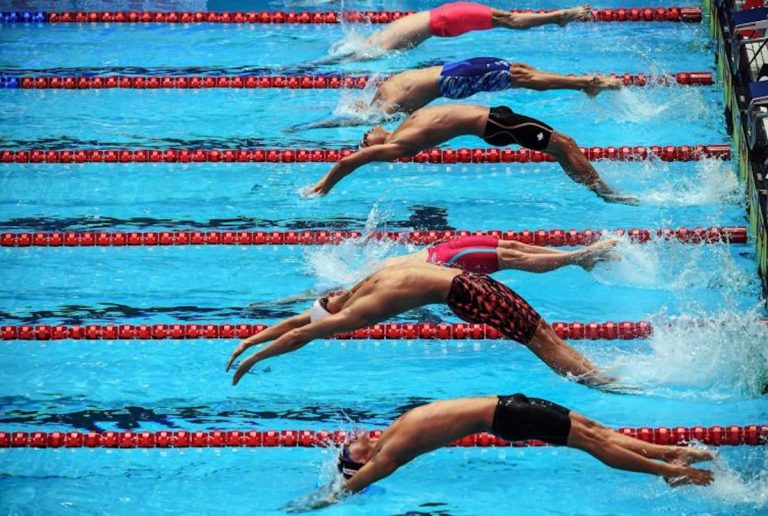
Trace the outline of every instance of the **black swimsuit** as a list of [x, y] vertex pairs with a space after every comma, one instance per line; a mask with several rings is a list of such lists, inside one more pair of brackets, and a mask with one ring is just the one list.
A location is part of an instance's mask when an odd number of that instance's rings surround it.
[[530, 149], [542, 151], [548, 147], [552, 131], [551, 127], [536, 119], [514, 113], [509, 107], [503, 106], [490, 108], [488, 120], [483, 136], [484, 141], [495, 146], [505, 146], [516, 144]]
[[499, 395], [492, 426], [492, 433], [497, 436], [508, 441], [519, 441], [534, 439], [557, 445], [566, 445], [571, 425], [569, 414], [570, 410], [557, 404], [538, 398], [529, 398], [520, 393], [509, 396]]

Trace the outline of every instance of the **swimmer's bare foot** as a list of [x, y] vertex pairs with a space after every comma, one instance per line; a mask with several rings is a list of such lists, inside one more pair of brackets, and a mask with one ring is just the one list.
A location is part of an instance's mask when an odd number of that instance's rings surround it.
[[616, 90], [622, 88], [624, 84], [623, 80], [617, 77], [616, 78], [604, 76], [594, 76], [587, 87], [583, 91], [592, 98], [602, 91], [608, 89]]
[[684, 466], [694, 463], [713, 460], [717, 455], [717, 453], [709, 450], [689, 447], [678, 447], [680, 448], [675, 448], [668, 452], [664, 458], [666, 462], [672, 463]]
[[580, 255], [578, 263], [584, 270], [591, 271], [597, 263], [604, 261], [618, 261], [622, 258], [614, 251], [614, 247], [618, 244], [618, 240], [614, 238], [604, 239], [576, 252]]
[[676, 487], [690, 484], [706, 486], [712, 483], [714, 479], [714, 475], [711, 471], [681, 466], [680, 473], [673, 476], [665, 477], [664, 479], [666, 483], [672, 487]]
[[577, 7], [568, 9], [564, 9], [559, 11], [560, 17], [559, 21], [557, 22], [560, 26], [564, 26], [576, 20], [583, 19], [591, 14], [591, 9], [589, 5], [584, 5]]

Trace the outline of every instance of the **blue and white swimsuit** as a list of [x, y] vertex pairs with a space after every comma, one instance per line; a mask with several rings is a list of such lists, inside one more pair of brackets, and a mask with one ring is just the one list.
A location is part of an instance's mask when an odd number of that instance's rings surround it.
[[509, 89], [512, 85], [509, 62], [496, 58], [478, 57], [452, 63], [448, 63], [444, 65], [439, 78], [439, 87], [442, 96], [451, 99], [462, 99], [480, 92], [488, 92]]

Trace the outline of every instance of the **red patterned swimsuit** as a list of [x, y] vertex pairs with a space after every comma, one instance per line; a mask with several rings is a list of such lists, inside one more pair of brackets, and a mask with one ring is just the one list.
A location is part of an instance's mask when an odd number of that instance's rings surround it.
[[486, 275], [465, 272], [454, 277], [447, 300], [448, 307], [460, 318], [471, 323], [484, 323], [492, 326], [508, 338], [527, 345], [533, 337], [541, 317], [526, 301], [511, 289]]

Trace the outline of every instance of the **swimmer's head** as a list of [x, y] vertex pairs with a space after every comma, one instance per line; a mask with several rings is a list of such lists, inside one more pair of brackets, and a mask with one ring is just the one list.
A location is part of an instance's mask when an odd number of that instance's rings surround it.
[[340, 452], [337, 465], [339, 470], [348, 480], [361, 469], [370, 458], [377, 438], [371, 438], [368, 433], [364, 431], [360, 431], [352, 439], [345, 443]]
[[385, 143], [386, 139], [390, 132], [383, 129], [379, 124], [368, 131], [364, 133], [363, 137], [361, 141], [360, 146], [362, 148], [378, 145]]
[[332, 291], [321, 297], [317, 300], [319, 304], [324, 310], [330, 314], [338, 313], [348, 297], [349, 292], [342, 289]]
[[312, 323], [317, 322], [339, 312], [343, 306], [348, 296], [348, 292], [343, 291], [334, 291], [316, 299], [309, 311], [310, 319]]

